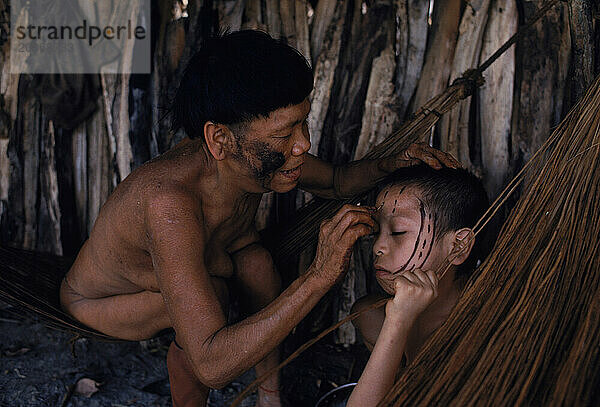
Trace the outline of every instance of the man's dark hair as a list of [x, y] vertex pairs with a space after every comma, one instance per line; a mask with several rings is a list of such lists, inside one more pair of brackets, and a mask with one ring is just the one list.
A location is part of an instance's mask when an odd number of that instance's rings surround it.
[[229, 125], [243, 124], [258, 117], [266, 117], [277, 109], [301, 103], [309, 95], [313, 88], [313, 76], [309, 63], [298, 51], [281, 41], [274, 39], [266, 32], [251, 30], [244, 30], [223, 34], [206, 40], [198, 52], [190, 59], [171, 107], [173, 114], [173, 131], [182, 127], [190, 138], [202, 138], [204, 124], [208, 121]]
[[[425, 165], [420, 165], [400, 169], [384, 179], [382, 185], [392, 185], [414, 186], [420, 191], [422, 201], [427, 209], [436, 216], [434, 225], [437, 238], [441, 238], [445, 233], [467, 227], [472, 229], [489, 206], [488, 197], [480, 179], [465, 169], [454, 169], [445, 167], [437, 170]], [[477, 236], [469, 258], [457, 269], [456, 278], [461, 280], [468, 277], [475, 268], [478, 260], [483, 261], [489, 252], [489, 246], [481, 234]]]

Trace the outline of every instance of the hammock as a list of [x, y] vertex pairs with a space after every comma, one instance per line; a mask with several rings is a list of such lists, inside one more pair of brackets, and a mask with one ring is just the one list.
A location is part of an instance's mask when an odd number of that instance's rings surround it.
[[[379, 406], [479, 405], [508, 406], [551, 405], [598, 405], [600, 401], [600, 250], [600, 75], [584, 96], [524, 168], [506, 188], [474, 228], [475, 234], [479, 233], [523, 181], [531, 180], [509, 217], [492, 252], [471, 278], [461, 298], [446, 322], [436, 331]], [[350, 315], [305, 344], [279, 365], [255, 380], [230, 405], [235, 407], [266, 378], [284, 366], [317, 341], [341, 325], [372, 309], [384, 306], [387, 300], [382, 300], [363, 310]], [[438, 276], [444, 275], [446, 267], [438, 270]]]
[[435, 334], [381, 404], [398, 406], [465, 405], [598, 405], [600, 401], [600, 213], [600, 75], [583, 98], [553, 133], [524, 173], [531, 181], [511, 214], [492, 253], [479, 269], [448, 320]]

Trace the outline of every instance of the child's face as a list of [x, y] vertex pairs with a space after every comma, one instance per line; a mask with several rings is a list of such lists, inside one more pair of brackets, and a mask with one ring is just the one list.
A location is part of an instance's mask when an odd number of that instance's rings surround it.
[[416, 269], [431, 270], [437, 270], [449, 253], [448, 248], [452, 246], [448, 234], [440, 240], [434, 226], [436, 215], [428, 210], [421, 199], [420, 191], [416, 187], [394, 185], [385, 188], [378, 196], [376, 202], [376, 207], [382, 207], [375, 215], [380, 227], [373, 246], [374, 266], [377, 281], [388, 294], [394, 294], [394, 279], [399, 275]]

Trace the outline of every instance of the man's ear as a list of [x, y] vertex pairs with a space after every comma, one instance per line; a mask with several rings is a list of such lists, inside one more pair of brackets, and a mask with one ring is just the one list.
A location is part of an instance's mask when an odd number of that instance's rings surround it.
[[468, 228], [463, 228], [453, 232], [454, 234], [453, 248], [451, 252], [450, 259], [451, 264], [455, 265], [459, 265], [466, 261], [470, 254], [472, 249], [475, 242], [475, 238], [472, 229]]
[[215, 123], [211, 121], [207, 121], [204, 126], [204, 136], [206, 144], [212, 156], [217, 160], [223, 160], [226, 156], [228, 151], [232, 151], [233, 134], [229, 128], [226, 125]]

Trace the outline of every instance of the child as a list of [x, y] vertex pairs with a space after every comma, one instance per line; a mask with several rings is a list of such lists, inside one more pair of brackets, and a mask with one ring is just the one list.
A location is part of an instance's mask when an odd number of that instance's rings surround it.
[[[373, 245], [373, 265], [377, 281], [386, 293], [392, 296], [385, 307], [370, 311], [360, 316], [355, 322], [367, 346], [372, 353], [356, 387], [350, 397], [347, 406], [376, 406], [391, 388], [400, 367], [412, 361], [425, 341], [447, 318], [457, 301], [464, 284], [481, 256], [479, 245], [473, 238], [472, 228], [487, 208], [488, 202], [481, 182], [466, 170], [445, 168], [437, 171], [422, 165], [401, 170], [392, 175], [377, 197], [375, 206], [379, 209], [375, 216], [380, 226]], [[353, 306], [353, 311], [362, 309], [385, 297], [372, 295], [361, 299]], [[440, 281], [436, 271], [441, 272], [449, 266]]]

